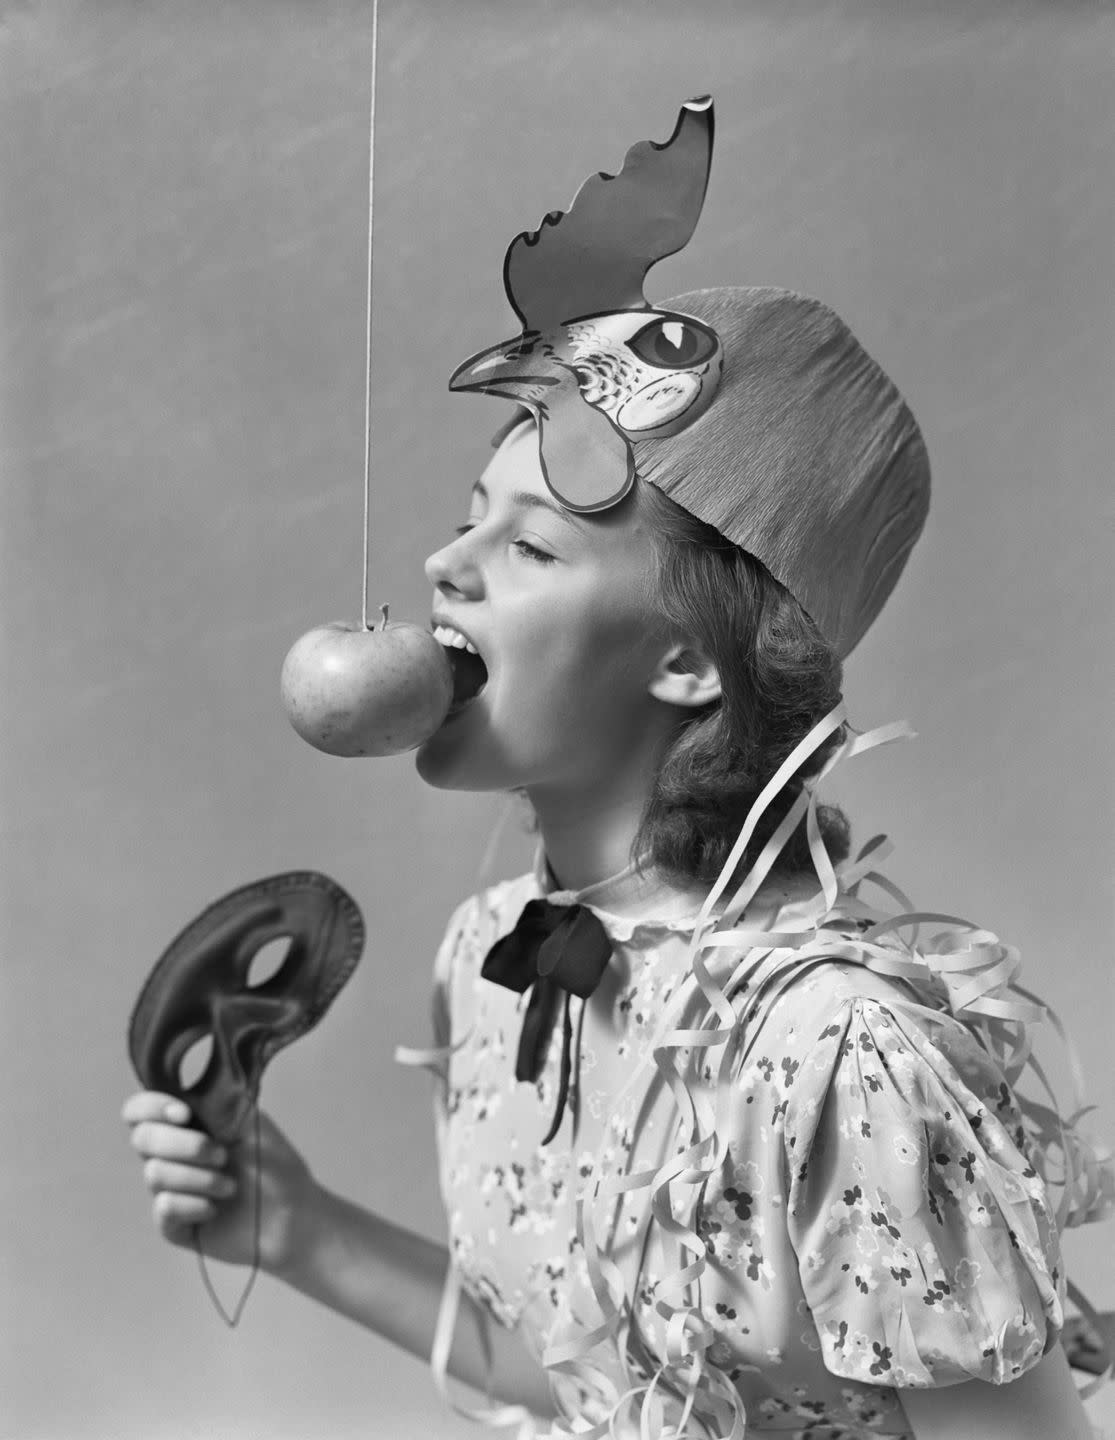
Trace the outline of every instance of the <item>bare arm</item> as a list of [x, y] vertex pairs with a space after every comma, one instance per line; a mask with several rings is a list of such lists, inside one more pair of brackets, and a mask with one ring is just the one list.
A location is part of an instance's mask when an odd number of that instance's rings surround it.
[[[429, 1359], [449, 1257], [445, 1246], [395, 1224], [323, 1188], [318, 1188], [300, 1218], [300, 1241], [276, 1276], [306, 1295], [423, 1359]], [[495, 1324], [488, 1325], [493, 1360], [490, 1375], [481, 1340], [481, 1318], [476, 1304], [463, 1294], [448, 1369], [455, 1378], [481, 1391], [489, 1384], [494, 1399], [525, 1405], [536, 1414], [547, 1418], [555, 1413], [545, 1374], [527, 1353], [516, 1335]]]
[[901, 1399], [916, 1440], [1040, 1440], [1093, 1440], [1093, 1431], [1075, 1388], [1064, 1352], [1059, 1344], [1035, 1367], [1010, 1385], [997, 1386], [978, 1381], [935, 1389], [901, 1391]]
[[[446, 1247], [395, 1224], [326, 1189], [315, 1180], [301, 1155], [266, 1114], [259, 1114], [259, 1214], [255, 1206], [254, 1144], [222, 1146], [189, 1125], [189, 1110], [172, 1096], [142, 1091], [126, 1101], [122, 1117], [131, 1128], [131, 1143], [144, 1161], [144, 1178], [153, 1198], [153, 1217], [160, 1233], [172, 1244], [192, 1248], [198, 1236], [206, 1254], [234, 1264], [249, 1265], [257, 1245], [262, 1270], [422, 1359], [430, 1357], [448, 1262]], [[480, 1311], [463, 1295], [447, 1369], [453, 1377], [481, 1391], [489, 1385], [494, 1399], [524, 1405], [543, 1418], [554, 1413], [547, 1379], [514, 1334], [497, 1325], [489, 1326], [493, 1361], [490, 1373], [483, 1353]]]

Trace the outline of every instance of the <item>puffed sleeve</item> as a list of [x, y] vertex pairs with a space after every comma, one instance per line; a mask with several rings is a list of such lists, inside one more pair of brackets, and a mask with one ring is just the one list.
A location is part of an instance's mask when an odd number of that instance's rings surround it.
[[786, 1138], [790, 1180], [786, 1221], [826, 1366], [834, 1374], [872, 1384], [915, 1387], [957, 1383], [973, 1378], [1004, 1384], [1027, 1370], [1054, 1344], [1062, 1323], [1063, 1281], [1057, 1231], [1044, 1185], [1027, 1158], [1017, 1104], [994, 1062], [972, 1034], [950, 1016], [858, 996], [843, 1002], [820, 1031], [806, 1063], [808, 1078], [787, 1114]]

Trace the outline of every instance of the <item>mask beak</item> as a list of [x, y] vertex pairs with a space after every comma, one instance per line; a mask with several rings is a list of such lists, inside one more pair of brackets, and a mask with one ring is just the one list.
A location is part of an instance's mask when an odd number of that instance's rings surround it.
[[556, 499], [569, 511], [587, 513], [609, 509], [623, 499], [633, 486], [636, 471], [628, 440], [601, 410], [583, 401], [575, 372], [556, 356], [552, 342], [531, 331], [472, 356], [453, 373], [449, 383], [450, 390], [486, 393], [511, 400], [534, 414], [538, 432], [539, 458], [544, 480]]
[[567, 371], [540, 342], [538, 336], [524, 335], [497, 344], [469, 358], [453, 372], [449, 382], [450, 391], [487, 393], [529, 405], [545, 401], [548, 392], [560, 385]]

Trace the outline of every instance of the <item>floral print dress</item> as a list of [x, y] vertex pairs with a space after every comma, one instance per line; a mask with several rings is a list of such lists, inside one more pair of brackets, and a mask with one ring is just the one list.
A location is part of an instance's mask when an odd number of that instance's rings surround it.
[[[811, 967], [745, 1021], [746, 1045], [730, 1079], [724, 1160], [698, 1197], [692, 1222], [706, 1249], [698, 1303], [715, 1337], [704, 1358], [742, 1397], [748, 1435], [823, 1440], [909, 1435], [898, 1390], [968, 1381], [1007, 1382], [1033, 1366], [1058, 1338], [1064, 1289], [1056, 1226], [1042, 1181], [1029, 1161], [1018, 1106], [994, 1061], [967, 1027], [896, 980], [838, 959]], [[586, 1262], [579, 1203], [603, 1177], [660, 1165], [684, 1144], [675, 1097], [659, 1075], [633, 1092], [627, 1079], [648, 1053], [669, 1001], [686, 975], [687, 940], [704, 893], [679, 891], [633, 869], [578, 894], [553, 891], [543, 866], [467, 901], [453, 916], [435, 968], [435, 1026], [450, 1055], [439, 1105], [439, 1156], [453, 1262], [463, 1287], [500, 1325], [516, 1328], [538, 1359], [590, 1332], [601, 1315]], [[542, 895], [591, 906], [615, 947], [603, 983], [584, 1005], [575, 1125], [569, 1110], [552, 1143], [540, 1145], [555, 1109], [561, 1041], [557, 1032], [538, 1082], [516, 1082], [513, 1062], [527, 998], [480, 978], [488, 947], [512, 930], [526, 900]], [[649, 1212], [646, 1191], [619, 1197], [600, 1245], [616, 1268], [639, 1341], [632, 1361], [640, 1375], [650, 1375], [670, 1340], [656, 1302], [688, 1257]], [[601, 1423], [609, 1410], [598, 1379], [609, 1367], [606, 1350], [551, 1372], [556, 1403], [575, 1429]], [[809, 922], [815, 911], [814, 885], [767, 883], [747, 910], [748, 925], [777, 930]], [[678, 1061], [696, 1105], [711, 1099], [715, 1083], [707, 1053], [698, 1048]], [[717, 961], [726, 976], [740, 957], [725, 953]], [[731, 1001], [745, 1011], [746, 985]]]

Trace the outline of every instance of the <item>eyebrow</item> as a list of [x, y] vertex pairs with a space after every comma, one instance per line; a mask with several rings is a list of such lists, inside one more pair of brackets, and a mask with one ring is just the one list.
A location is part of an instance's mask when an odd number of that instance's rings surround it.
[[[516, 490], [510, 494], [508, 498], [512, 504], [524, 509], [533, 509], [542, 508], [555, 514], [573, 529], [579, 532], [581, 528], [568, 512], [557, 503], [533, 492], [522, 490]], [[477, 480], [472, 487], [472, 493], [485, 500], [489, 499], [489, 493], [482, 480]]]

